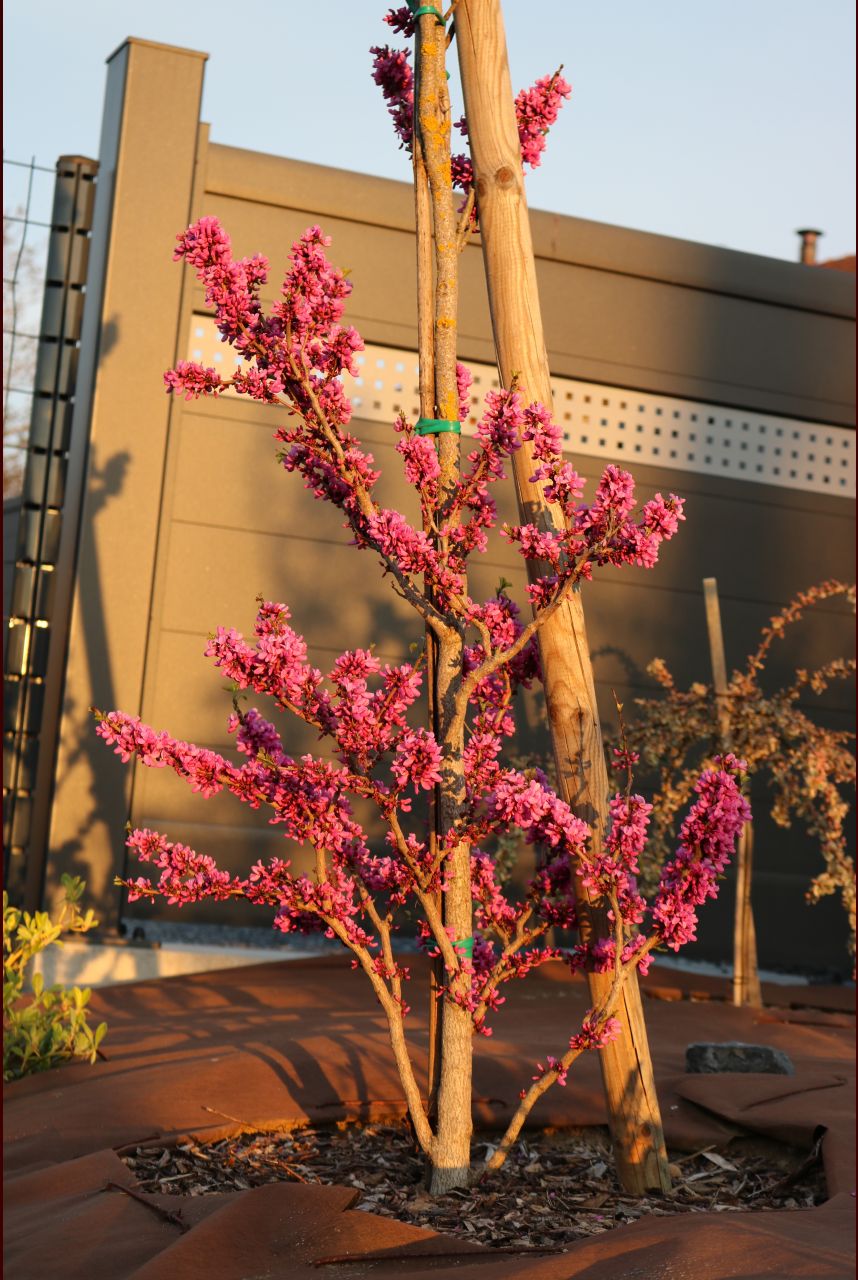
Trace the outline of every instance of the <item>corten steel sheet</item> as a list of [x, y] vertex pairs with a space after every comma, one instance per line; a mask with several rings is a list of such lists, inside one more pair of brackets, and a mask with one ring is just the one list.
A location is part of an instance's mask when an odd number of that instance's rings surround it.
[[[348, 1275], [405, 1277], [430, 1272], [491, 1277], [586, 1277], [596, 1280], [667, 1276], [711, 1280], [804, 1276], [838, 1280], [851, 1276], [854, 1170], [854, 1021], [846, 1013], [771, 1006], [755, 1013], [718, 1001], [727, 984], [664, 971], [644, 980], [674, 999], [649, 1000], [647, 1015], [668, 1143], [687, 1151], [751, 1132], [809, 1147], [819, 1126], [826, 1127], [823, 1150], [830, 1200], [815, 1210], [647, 1219], [582, 1242], [559, 1256], [497, 1254], [355, 1210], [352, 1188], [282, 1185], [198, 1198], [127, 1195], [136, 1185], [113, 1149], [189, 1135], [208, 1141], [241, 1130], [354, 1117], [380, 1120], [402, 1113], [381, 1015], [368, 989], [340, 956], [100, 989], [93, 995], [93, 1017], [106, 1017], [110, 1029], [103, 1063], [70, 1066], [6, 1086], [6, 1259], [18, 1280], [107, 1276], [114, 1280], [182, 1280], [342, 1274], [312, 1265], [321, 1257], [352, 1255]], [[509, 1115], [536, 1058], [559, 1047], [587, 1006], [584, 985], [553, 964], [511, 990], [492, 1039], [478, 1044], [474, 1115], [478, 1126], [497, 1126]], [[683, 1071], [685, 1045], [699, 1039], [755, 1041], [787, 1050], [796, 1066], [795, 1076], [687, 1076]], [[566, 1089], [552, 1089], [534, 1116], [534, 1125], [592, 1125], [604, 1120], [597, 1064], [592, 1056], [578, 1063]], [[425, 977], [425, 961], [417, 959], [414, 980]], [[824, 991], [820, 1003], [847, 1003]], [[426, 1030], [416, 1009], [414, 1027]]]

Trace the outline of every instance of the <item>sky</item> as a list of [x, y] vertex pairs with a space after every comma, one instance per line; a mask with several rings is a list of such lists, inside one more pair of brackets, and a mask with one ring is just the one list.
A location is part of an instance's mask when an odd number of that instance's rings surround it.
[[[839, 257], [855, 251], [855, 5], [848, 0], [680, 0], [504, 0], [513, 87], [520, 88], [562, 64], [574, 91], [551, 135], [542, 167], [527, 178], [531, 207], [795, 261], [800, 227], [821, 228], [820, 258]], [[397, 41], [381, 19], [386, 6], [343, 0], [256, 0], [242, 7], [231, 0], [147, 0], [145, 6], [125, 0], [6, 0], [4, 8], [4, 158], [52, 166], [60, 153], [97, 156], [107, 57], [130, 35], [208, 52], [202, 112], [213, 141], [408, 181], [409, 163], [394, 141], [380, 92], [371, 81], [369, 45]], [[23, 200], [26, 171], [4, 164], [6, 210]], [[36, 173], [33, 192], [35, 216], [49, 214], [51, 176]], [[450, 89], [460, 105], [454, 56]]]

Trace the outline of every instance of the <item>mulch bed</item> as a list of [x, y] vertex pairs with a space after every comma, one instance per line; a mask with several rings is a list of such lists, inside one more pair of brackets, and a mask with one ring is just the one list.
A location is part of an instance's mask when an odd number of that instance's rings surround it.
[[[423, 1161], [405, 1124], [366, 1125], [342, 1124], [335, 1127], [310, 1127], [274, 1133], [246, 1133], [209, 1144], [186, 1142], [173, 1147], [140, 1146], [122, 1157], [144, 1192], [191, 1196], [244, 1190], [274, 1182], [325, 1183], [355, 1187], [362, 1195], [356, 1208], [497, 1248], [512, 1246], [552, 1251], [643, 1217], [695, 1213], [808, 1208], [823, 1203], [827, 1195], [820, 1157], [820, 1141], [807, 1153], [761, 1138], [735, 1139], [724, 1153], [712, 1148], [677, 1156], [672, 1164], [673, 1190], [637, 1198], [623, 1194], [614, 1174], [605, 1130], [549, 1131], [529, 1135], [515, 1146], [502, 1170], [472, 1188], [431, 1199], [423, 1188]], [[485, 1157], [487, 1139], [475, 1143], [475, 1158]]]

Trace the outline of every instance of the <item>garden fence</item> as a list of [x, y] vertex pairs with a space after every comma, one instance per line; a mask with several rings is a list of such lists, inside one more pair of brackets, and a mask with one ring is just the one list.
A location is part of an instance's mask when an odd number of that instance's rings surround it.
[[[92, 159], [61, 156], [54, 169], [4, 159], [4, 167], [26, 172], [25, 199], [4, 215], [4, 518], [8, 561], [3, 565], [9, 586], [4, 601], [4, 873], [10, 897], [22, 900], [28, 880], [32, 881], [31, 906], [41, 897], [41, 869], [27, 864], [40, 750], [52, 756], [57, 713], [46, 696], [47, 651], [51, 641], [61, 644], [67, 627], [54, 608], [57, 560], [66, 496], [66, 477], [97, 165]], [[37, 176], [54, 174], [49, 221], [38, 217]]]

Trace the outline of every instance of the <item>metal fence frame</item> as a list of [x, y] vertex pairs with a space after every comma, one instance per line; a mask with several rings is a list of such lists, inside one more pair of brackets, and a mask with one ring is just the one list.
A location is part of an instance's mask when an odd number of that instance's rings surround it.
[[[4, 658], [4, 879], [11, 897], [35, 909], [42, 897], [44, 849], [30, 848], [39, 754], [53, 754], [57, 718], [49, 711], [59, 700], [46, 687], [48, 646], [65, 644], [68, 619], [59, 617], [54, 605], [57, 561], [63, 517], [77, 365], [98, 163], [86, 157], [66, 156], [57, 161], [42, 307], [32, 395], [30, 424], [17, 529], [11, 597]], [[35, 162], [31, 164], [24, 215], [25, 233], [10, 283], [14, 296], [4, 403], [7, 407], [16, 338], [24, 336], [17, 328], [16, 292], [27, 226], [36, 224], [30, 217]], [[40, 804], [49, 805], [50, 797], [41, 795]]]
[[[4, 231], [8, 224], [20, 224], [22, 228], [21, 236], [10, 275], [6, 276], [4, 263], [4, 317], [3, 330], [4, 340], [9, 339], [8, 347], [4, 353], [3, 391], [4, 445], [4, 483], [6, 474], [6, 426], [9, 417], [10, 395], [22, 395], [32, 399], [34, 386], [15, 386], [16, 376], [15, 360], [18, 353], [18, 340], [38, 341], [38, 334], [20, 329], [19, 294], [22, 272], [25, 268], [29, 229], [36, 226], [50, 231], [50, 223], [33, 217], [34, 181], [36, 173], [56, 173], [55, 169], [37, 163], [34, 156], [29, 162], [3, 157], [4, 169], [21, 169], [27, 172], [26, 192], [20, 213], [3, 211]], [[7, 316], [7, 300], [9, 304], [9, 312]], [[27, 448], [24, 441], [22, 451]]]

